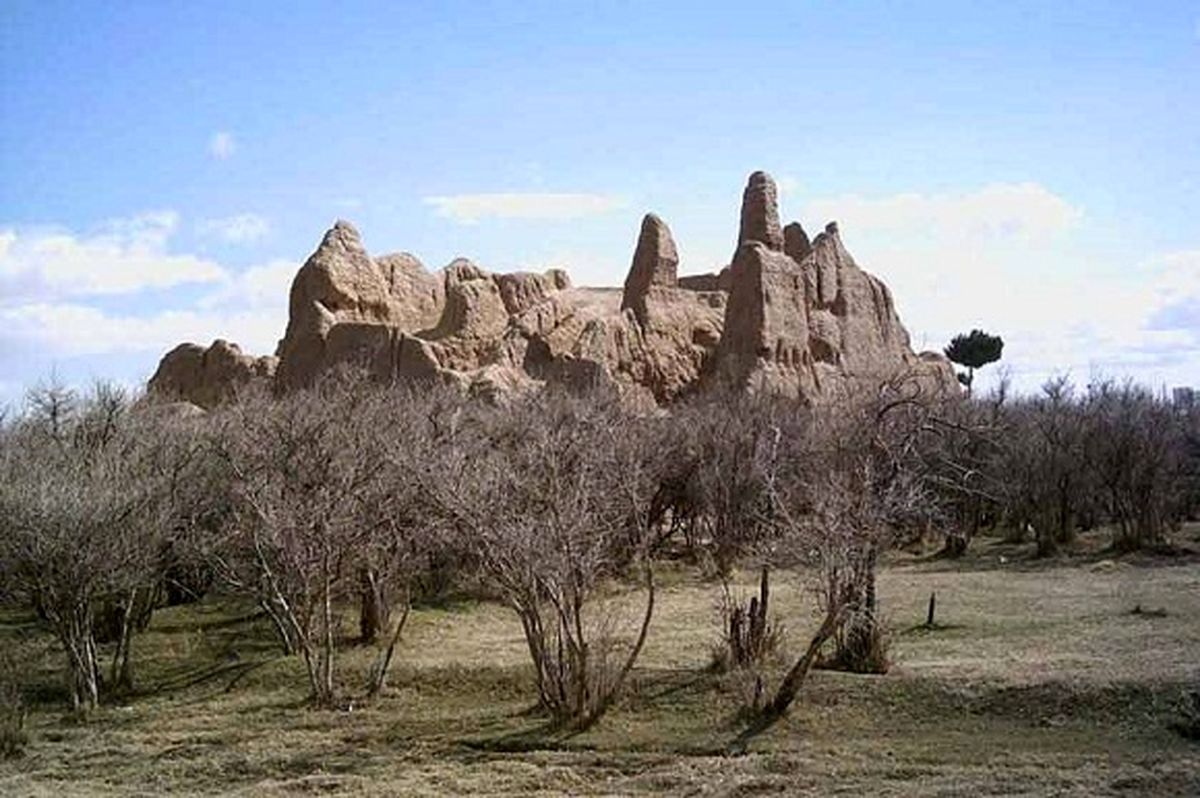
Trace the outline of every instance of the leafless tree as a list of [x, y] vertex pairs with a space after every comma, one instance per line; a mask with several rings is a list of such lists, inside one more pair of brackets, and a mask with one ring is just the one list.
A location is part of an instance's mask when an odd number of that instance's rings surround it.
[[1192, 520], [1200, 520], [1200, 406], [1181, 406], [1176, 408], [1176, 412], [1182, 426], [1183, 452], [1183, 482], [1180, 514], [1181, 518]]
[[335, 669], [339, 624], [338, 601], [355, 594], [363, 546], [386, 520], [386, 514], [376, 503], [385, 473], [387, 435], [376, 428], [375, 394], [350, 375], [334, 374], [309, 390], [280, 397], [249, 393], [219, 412], [213, 434], [216, 455], [224, 470], [231, 512], [223, 536], [216, 538], [208, 553], [228, 582], [251, 593], [274, 621], [286, 647], [296, 647], [304, 659], [315, 706], [334, 707], [338, 696]]
[[[763, 666], [777, 650], [782, 637], [781, 625], [772, 613], [770, 602], [773, 562], [767, 554], [774, 528], [770, 521], [770, 496], [768, 490], [768, 457], [777, 439], [781, 418], [793, 422], [806, 417], [807, 409], [794, 402], [738, 391], [713, 389], [674, 409], [665, 423], [672, 470], [658, 493], [671, 497], [669, 502], [656, 501], [656, 507], [667, 506], [672, 523], [667, 532], [682, 527], [689, 552], [721, 579], [719, 604], [721, 623], [720, 647], [714, 651], [714, 664], [730, 671], [749, 694], [748, 705], [757, 704], [765, 687]], [[744, 596], [734, 583], [735, 567], [756, 567], [760, 574], [758, 595]]]
[[714, 391], [674, 410], [668, 424], [673, 461], [683, 478], [676, 481], [672, 511], [688, 522], [690, 546], [703, 554], [702, 561], [710, 562], [718, 575], [727, 580], [734, 566], [753, 554], [769, 527], [763, 523], [768, 501], [764, 454], [776, 431], [778, 416], [806, 413], [805, 408], [767, 396], [756, 396], [737, 391]]
[[[650, 505], [659, 483], [650, 419], [631, 417], [612, 400], [548, 392], [496, 408], [473, 406], [443, 417], [441, 478], [429, 484], [443, 515], [458, 531], [497, 596], [519, 616], [534, 669], [540, 704], [559, 722], [581, 729], [596, 721], [617, 697], [646, 640], [655, 602], [654, 572], [648, 551]], [[617, 633], [619, 613], [609, 593], [628, 571], [639, 573], [646, 600], [632, 640]]]
[[74, 709], [84, 715], [99, 702], [102, 682], [94, 623], [101, 602], [112, 601], [124, 606], [113, 661], [112, 682], [131, 683], [132, 612], [138, 592], [151, 589], [157, 577], [161, 542], [174, 526], [172, 497], [159, 466], [167, 459], [158, 428], [145, 416], [131, 412], [122, 391], [100, 385], [85, 397], [57, 388], [33, 394], [26, 415], [7, 430], [0, 456], [0, 573], [6, 592], [26, 596], [53, 627], [66, 653], [69, 689]]
[[1025, 529], [1034, 531], [1039, 556], [1049, 555], [1073, 540], [1077, 530], [1107, 519], [1115, 528], [1113, 544], [1118, 551], [1166, 546], [1170, 529], [1186, 515], [1189, 492], [1188, 414], [1148, 390], [1132, 383], [1098, 380], [1080, 394], [1065, 376], [1047, 381], [1038, 395], [1009, 402], [1002, 414], [1002, 435], [991, 469], [999, 476], [1001, 500], [1008, 524], [1018, 532], [1013, 539], [1021, 540]]
[[1043, 387], [1040, 395], [1014, 402], [1006, 409], [1004, 437], [996, 465], [1005, 478], [1007, 521], [1019, 530], [1032, 529], [1035, 535], [1038, 556], [1054, 554], [1061, 545], [1073, 540], [1079, 509], [1090, 496], [1089, 473], [1084, 459], [1085, 429], [1083, 408], [1066, 377], [1049, 380]]
[[1108, 380], [1101, 380], [1090, 385], [1083, 407], [1085, 431], [1084, 458], [1096, 481], [1099, 494], [1116, 529], [1114, 545], [1118, 550], [1162, 547], [1167, 544], [1168, 533], [1182, 519], [1187, 501], [1187, 416], [1178, 412], [1167, 399], [1131, 382], [1118, 383]]
[[432, 504], [421, 491], [436, 460], [431, 451], [429, 409], [438, 405], [443, 393], [429, 388], [389, 388], [368, 382], [358, 371], [331, 372], [308, 390], [282, 396], [249, 392], [217, 413], [210, 433], [216, 460], [220, 465], [227, 509], [218, 535], [207, 536], [206, 556], [227, 583], [252, 595], [273, 622], [286, 652], [298, 652], [304, 660], [315, 706], [336, 707], [341, 689], [335, 676], [342, 605], [352, 600], [360, 605], [360, 632], [384, 645], [366, 688], [369, 695], [380, 693], [410, 611], [412, 584], [427, 561], [434, 520]]
[[762, 707], [750, 734], [769, 726], [787, 711], [827, 642], [835, 640], [834, 663], [853, 670], [886, 669], [876, 590], [876, 572], [879, 560], [899, 528], [929, 520], [939, 504], [921, 448], [921, 437], [936, 433], [934, 406], [918, 381], [899, 377], [882, 383], [874, 394], [834, 407], [816, 407], [809, 414], [777, 415], [775, 438], [766, 464], [770, 510], [772, 560], [777, 567], [790, 566], [815, 576], [822, 621], [803, 652]]
[[371, 674], [367, 695], [377, 696], [385, 687], [387, 674], [410, 613], [416, 588], [438, 558], [460, 559], [461, 553], [438, 514], [439, 506], [429, 488], [445, 478], [440, 470], [448, 461], [440, 452], [448, 444], [441, 423], [447, 415], [456, 414], [464, 399], [457, 391], [442, 385], [408, 384], [377, 390], [371, 412], [372, 425], [385, 448], [380, 480], [373, 483], [367, 501], [374, 510], [357, 554], [361, 582], [361, 627], [376, 625], [376, 635], [384, 645]]
[[[927, 433], [920, 440], [924, 472], [946, 512], [940, 523], [945, 542], [941, 554], [948, 557], [961, 557], [985, 524], [995, 525], [1005, 508], [1006, 489], [1012, 484], [1001, 456], [1009, 439], [1005, 424], [1011, 401], [1009, 380], [1003, 377], [994, 389], [984, 396], [942, 396], [932, 402]], [[921, 539], [929, 529], [922, 524], [907, 531], [911, 542]]]

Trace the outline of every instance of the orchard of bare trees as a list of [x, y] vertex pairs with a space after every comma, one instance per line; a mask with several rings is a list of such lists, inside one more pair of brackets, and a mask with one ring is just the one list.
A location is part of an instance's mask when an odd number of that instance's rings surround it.
[[1175, 405], [1166, 397], [1134, 383], [1100, 379], [1081, 389], [1062, 376], [1046, 382], [1035, 395], [1011, 398], [1003, 386], [987, 398], [956, 405], [955, 420], [973, 433], [959, 435], [953, 451], [960, 466], [972, 469], [963, 475], [971, 487], [956, 500], [958, 527], [952, 532], [951, 551], [960, 552], [983, 524], [1001, 529], [1013, 541], [1033, 540], [1038, 557], [1050, 555], [1074, 541], [1077, 532], [1103, 526], [1111, 529], [1111, 548], [1117, 552], [1145, 550], [1169, 553], [1173, 550], [1172, 535], [1183, 521], [1195, 519], [1200, 510], [1200, 408]]
[[[813, 666], [880, 673], [889, 667], [888, 639], [876, 596], [876, 571], [895, 547], [937, 538], [948, 556], [961, 555], [984, 529], [1033, 543], [1036, 557], [1067, 548], [1080, 528], [1108, 527], [1114, 550], [1170, 549], [1175, 526], [1200, 512], [1200, 415], [1135, 385], [1104, 382], [1081, 389], [1056, 379], [1035, 396], [929, 397], [913, 379], [887, 379], [853, 405], [814, 408], [776, 398], [713, 393], [660, 413], [634, 414], [610, 395], [546, 390], [496, 405], [466, 398], [449, 388], [375, 385], [347, 372], [332, 375], [310, 390], [279, 396], [250, 393], [211, 412], [135, 399], [108, 385], [81, 394], [56, 386], [40, 388], [0, 427], [0, 600], [31, 607], [60, 644], [63, 681], [72, 709], [83, 717], [110, 697], [137, 691], [138, 636], [157, 608], [173, 603], [231, 598], [249, 602], [272, 623], [280, 653], [302, 660], [313, 706], [333, 708], [381, 694], [393, 664], [404, 657], [404, 627], [414, 605], [449, 590], [501, 604], [518, 619], [528, 651], [529, 694], [554, 725], [577, 730], [592, 725], [620, 698], [655, 627], [656, 596], [664, 563], [702, 569], [722, 597], [719, 664], [744, 676], [748, 729], [760, 730], [788, 712]], [[798, 580], [817, 620], [812, 637], [783, 641], [787, 621], [770, 606], [776, 580]], [[347, 645], [373, 644], [379, 656], [365, 684], [346, 679], [337, 666]], [[729, 575], [746, 568], [755, 572], [760, 590], [748, 601], [730, 587]], [[792, 653], [783, 669], [766, 669], [767, 658], [782, 656], [787, 642]]]

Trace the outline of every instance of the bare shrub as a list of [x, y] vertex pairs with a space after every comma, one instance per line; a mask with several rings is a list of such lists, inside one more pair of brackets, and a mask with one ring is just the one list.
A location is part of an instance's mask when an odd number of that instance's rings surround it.
[[457, 393], [442, 386], [418, 385], [386, 389], [376, 393], [371, 422], [385, 449], [381, 480], [373, 482], [367, 496], [368, 505], [374, 508], [356, 557], [360, 567], [362, 605], [360, 629], [367, 638], [367, 613], [374, 613], [380, 641], [385, 644], [371, 672], [367, 692], [370, 697], [380, 694], [385, 686], [389, 668], [406, 625], [416, 594], [440, 580], [447, 580], [463, 559], [452, 538], [438, 535], [444, 528], [437, 517], [439, 506], [427, 488], [443, 463], [437, 451], [445, 442], [439, 435], [439, 421], [445, 413], [454, 413], [462, 401]]
[[1182, 428], [1183, 463], [1182, 470], [1182, 482], [1180, 508], [1180, 517], [1189, 520], [1200, 520], [1200, 404], [1191, 408], [1185, 407], [1175, 408]]
[[759, 664], [777, 651], [782, 633], [770, 612], [769, 567], [761, 568], [758, 594], [743, 602], [735, 598], [727, 584], [723, 591], [722, 614], [724, 621], [724, 650], [730, 667], [745, 668]]
[[[806, 411], [794, 403], [732, 391], [716, 391], [700, 396], [676, 410], [667, 425], [673, 472], [673, 515], [686, 520], [687, 546], [704, 567], [710, 567], [721, 580], [722, 591], [719, 603], [721, 634], [719, 646], [713, 656], [714, 666], [732, 673], [750, 710], [757, 710], [764, 691], [764, 665], [781, 644], [782, 630], [770, 613], [771, 558], [766, 555], [772, 533], [767, 463], [778, 431], [777, 417], [801, 417]], [[759, 595], [746, 599], [735, 595], [730, 580], [736, 565], [752, 562], [760, 568]]]
[[847, 621], [834, 632], [834, 650], [832, 655], [820, 658], [816, 664], [819, 668], [866, 674], [882, 674], [888, 672], [892, 664], [890, 652], [892, 642], [890, 631], [873, 610], [855, 605], [847, 617]]
[[925, 394], [919, 381], [898, 377], [880, 384], [877, 392], [841, 406], [818, 408], [809, 414], [781, 414], [775, 417], [776, 432], [767, 465], [772, 531], [770, 547], [776, 566], [791, 565], [817, 576], [816, 589], [822, 620], [801, 656], [791, 666], [747, 734], [769, 726], [787, 711], [827, 642], [835, 641], [834, 661], [852, 670], [877, 672], [887, 666], [886, 638], [881, 622], [876, 591], [876, 571], [880, 554], [892, 543], [896, 529], [936, 519], [938, 504], [922, 454], [921, 438], [936, 431], [934, 404]]
[[719, 646], [714, 650], [713, 665], [717, 671], [727, 674], [738, 690], [743, 708], [753, 713], [761, 710], [766, 688], [765, 666], [779, 655], [784, 632], [770, 608], [770, 568], [765, 566], [761, 568], [758, 592], [747, 599], [737, 597], [727, 580], [723, 585], [720, 613], [722, 624], [722, 635]]
[[364, 607], [359, 629], [386, 644], [366, 689], [372, 695], [380, 692], [408, 615], [414, 566], [426, 555], [423, 536], [430, 523], [425, 517], [429, 505], [418, 500], [417, 489], [428, 458], [423, 414], [429, 392], [387, 390], [371, 384], [354, 372], [332, 372], [308, 390], [280, 397], [249, 393], [219, 412], [212, 434], [213, 447], [222, 468], [229, 512], [222, 522], [223, 534], [211, 538], [206, 555], [226, 582], [252, 595], [273, 621], [285, 651], [298, 651], [304, 659], [314, 705], [336, 707], [339, 697], [336, 663], [341, 634], [339, 604], [356, 599]]
[[152, 590], [159, 576], [159, 549], [175, 525], [172, 494], [161, 466], [174, 456], [155, 425], [144, 415], [132, 412], [124, 393], [106, 386], [99, 386], [82, 398], [53, 386], [32, 394], [26, 415], [6, 432], [6, 444], [0, 452], [0, 582], [5, 593], [25, 598], [54, 629], [66, 653], [69, 691], [75, 711], [85, 714], [98, 704], [102, 684], [95, 624], [98, 610], [107, 602], [122, 604], [112, 665], [112, 685], [128, 687], [132, 682], [131, 657], [134, 606], [140, 591]]
[[670, 510], [687, 535], [688, 545], [703, 565], [711, 564], [716, 574], [726, 579], [736, 564], [755, 551], [765, 533], [768, 498], [764, 454], [774, 434], [773, 420], [777, 414], [803, 412], [794, 404], [733, 391], [714, 391], [676, 409], [667, 423], [671, 449], [672, 479], [659, 489], [671, 497]]
[[1054, 554], [1060, 546], [1073, 540], [1080, 510], [1092, 494], [1093, 487], [1084, 457], [1086, 417], [1070, 383], [1060, 376], [1044, 384], [1040, 395], [1015, 402], [1007, 409], [1005, 434], [997, 466], [1006, 476], [1006, 506], [1009, 524], [1019, 530], [1033, 529], [1039, 557]]
[[[659, 484], [651, 420], [632, 417], [611, 399], [547, 392], [498, 408], [473, 406], [445, 420], [447, 445], [439, 447], [443, 464], [430, 487], [447, 519], [479, 564], [488, 585], [520, 618], [534, 671], [540, 705], [559, 722], [579, 729], [595, 722], [617, 697], [645, 642], [653, 612], [655, 595], [654, 571], [647, 551], [650, 505]], [[646, 599], [632, 639], [620, 633], [623, 603], [607, 596], [627, 572], [638, 574]]]
[[[932, 404], [933, 415], [927, 420], [929, 428], [920, 438], [921, 457], [926, 481], [937, 496], [945, 514], [938, 518], [945, 541], [941, 554], [950, 557], [958, 557], [965, 554], [970, 543], [985, 526], [998, 524], [1003, 513], [1009, 480], [1003, 469], [1001, 454], [1008, 439], [1004, 421], [1010, 400], [1008, 380], [1004, 379], [984, 397], [942, 397]], [[921, 523], [900, 528], [899, 546], [921, 542], [933, 526], [924, 518]], [[1023, 530], [1024, 526], [1016, 525], [1014, 529]]]
[[223, 410], [214, 433], [215, 451], [224, 468], [231, 513], [224, 536], [210, 553], [225, 580], [255, 596], [264, 610], [273, 618], [286, 648], [296, 648], [304, 658], [314, 704], [327, 708], [336, 702], [335, 664], [339, 625], [336, 602], [355, 592], [354, 580], [348, 579], [365, 536], [381, 513], [372, 505], [373, 485], [381, 479], [385, 453], [368, 404], [369, 392], [358, 392], [355, 381], [337, 376], [320, 381], [313, 389], [277, 398], [262, 394], [247, 395]]
[[1084, 457], [1096, 481], [1100, 499], [1116, 528], [1114, 547], [1121, 550], [1164, 547], [1168, 542], [1168, 534], [1184, 515], [1187, 499], [1185, 490], [1187, 469], [1185, 418], [1174, 409], [1165, 398], [1130, 382], [1119, 384], [1104, 380], [1091, 385], [1083, 405], [1085, 428]]
[[1189, 436], [1195, 422], [1186, 408], [1174, 408], [1165, 398], [1130, 382], [1095, 381], [1081, 394], [1064, 376], [1047, 381], [1038, 395], [1009, 401], [999, 413], [1000, 436], [991, 461], [980, 468], [995, 476], [998, 498], [1013, 541], [1022, 541], [1027, 531], [1034, 533], [1038, 556], [1052, 555], [1074, 539], [1076, 532], [1106, 521], [1114, 526], [1113, 547], [1122, 551], [1167, 547], [1169, 534], [1195, 505], [1198, 469]]

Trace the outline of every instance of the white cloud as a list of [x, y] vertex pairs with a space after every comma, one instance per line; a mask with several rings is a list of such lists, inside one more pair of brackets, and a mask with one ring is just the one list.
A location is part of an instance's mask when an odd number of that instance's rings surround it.
[[583, 193], [481, 193], [429, 197], [423, 198], [423, 203], [434, 207], [438, 216], [452, 219], [461, 224], [475, 224], [484, 218], [562, 220], [603, 214], [624, 206], [625, 202], [620, 198], [608, 195]]
[[256, 242], [267, 236], [270, 232], [270, 224], [264, 217], [251, 213], [244, 213], [228, 217], [203, 220], [197, 224], [197, 230], [201, 235], [214, 237], [231, 244], [248, 244]]
[[73, 303], [38, 303], [0, 310], [0, 340], [5, 348], [34, 350], [44, 357], [90, 356], [127, 353], [150, 353], [160, 355], [181, 342], [190, 341], [206, 344], [219, 337], [238, 342], [245, 351], [260, 354], [271, 353], [286, 323], [286, 305], [275, 312], [265, 312], [260, 308], [236, 311], [166, 310], [146, 316], [112, 314], [97, 308]]
[[999, 183], [966, 192], [929, 194], [907, 193], [878, 198], [849, 195], [811, 202], [804, 209], [805, 218], [822, 222], [836, 220], [857, 231], [897, 233], [916, 236], [978, 240], [982, 238], [1028, 240], [1064, 232], [1083, 219], [1083, 211], [1039, 184], [1026, 182], [1015, 184]]
[[15, 231], [11, 230], [0, 230], [0, 264], [5, 263], [9, 253], [13, 246], [17, 241], [17, 235]]
[[[880, 198], [842, 197], [813, 201], [805, 209], [806, 220], [837, 220], [849, 248], [863, 266], [887, 282], [917, 348], [941, 349], [953, 334], [979, 326], [1002, 335], [1006, 343], [1002, 364], [1010, 368], [1018, 388], [1030, 391], [1055, 372], [1068, 371], [1080, 381], [1094, 372], [1132, 376], [1152, 383], [1185, 384], [1200, 375], [1200, 251], [1177, 252], [1126, 264], [1115, 254], [1106, 262], [1073, 238], [1085, 215], [1072, 202], [1036, 184], [997, 184], [974, 190], [942, 194], [903, 194]], [[994, 365], [980, 374], [985, 385], [1000, 372]]]
[[227, 308], [257, 308], [286, 311], [291, 284], [300, 267], [297, 263], [282, 259], [275, 259], [264, 264], [251, 267], [231, 276], [220, 289], [200, 299], [197, 306], [204, 308], [220, 307]]
[[225, 131], [219, 131], [212, 134], [209, 141], [208, 150], [211, 156], [218, 160], [225, 160], [231, 157], [237, 151], [237, 143], [232, 133]]
[[[177, 213], [167, 211], [108, 221], [83, 236], [60, 229], [0, 229], [0, 370], [8, 384], [0, 386], [0, 397], [20, 394], [20, 382], [31, 383], [46, 363], [70, 363], [68, 370], [77, 377], [87, 372], [89, 362], [125, 370], [127, 379], [144, 379], [141, 366], [131, 373], [128, 364], [144, 363], [148, 372], [161, 355], [184, 340], [205, 344], [219, 337], [238, 342], [247, 353], [271, 354], [287, 322], [289, 286], [298, 266], [291, 261], [273, 260], [238, 272], [194, 255], [167, 253], [180, 224]], [[234, 218], [200, 223], [214, 234], [248, 235], [258, 224], [252, 219]], [[186, 298], [176, 293], [147, 293], [187, 282], [200, 287]]]
[[183, 341], [205, 344], [219, 337], [234, 341], [251, 354], [271, 354], [287, 323], [289, 288], [299, 266], [294, 262], [278, 259], [237, 272], [222, 270], [220, 283], [188, 304], [148, 311], [144, 302], [121, 302], [118, 307], [101, 308], [84, 302], [37, 299], [0, 306], [0, 351], [13, 356], [21, 352], [36, 353], [38, 359], [136, 354], [159, 356]]
[[191, 255], [168, 254], [165, 247], [179, 226], [179, 216], [171, 211], [159, 211], [107, 222], [94, 233], [83, 235], [60, 229], [0, 230], [0, 294], [10, 301], [51, 296], [120, 294], [190, 283], [216, 282], [225, 278], [225, 272], [217, 263]]
[[781, 175], [776, 180], [776, 184], [780, 198], [796, 195], [803, 186], [798, 179], [790, 175]]
[[1147, 327], [1152, 330], [1188, 330], [1200, 339], [1200, 250], [1186, 250], [1167, 254], [1149, 262], [1148, 267], [1151, 274], [1150, 289], [1153, 295], [1151, 312]]

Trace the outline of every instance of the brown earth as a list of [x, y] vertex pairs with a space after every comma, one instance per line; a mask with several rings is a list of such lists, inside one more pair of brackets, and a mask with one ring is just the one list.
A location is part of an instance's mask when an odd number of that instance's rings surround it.
[[574, 287], [565, 272], [495, 274], [463, 258], [434, 273], [408, 252], [370, 257], [356, 228], [339, 220], [298, 272], [291, 288], [288, 325], [274, 358], [250, 358], [220, 340], [207, 350], [193, 344], [180, 345], [165, 356], [148, 387], [155, 394], [209, 408], [252, 380], [270, 382], [277, 391], [303, 388], [332, 366], [349, 363], [365, 367], [375, 378], [438, 380], [456, 384], [473, 393], [496, 398], [550, 382], [607, 387], [635, 406], [663, 405], [716, 384], [781, 392], [811, 402], [838, 402], [882, 380], [913, 375], [931, 392], [957, 392], [958, 386], [948, 362], [938, 353], [914, 353], [886, 285], [860, 268], [844, 247], [834, 222], [812, 241], [797, 222], [781, 228], [775, 183], [765, 172], [753, 173], [744, 192], [737, 248], [732, 264], [718, 274], [679, 276], [679, 255], [667, 224], [653, 213], [644, 218], [624, 290]]

